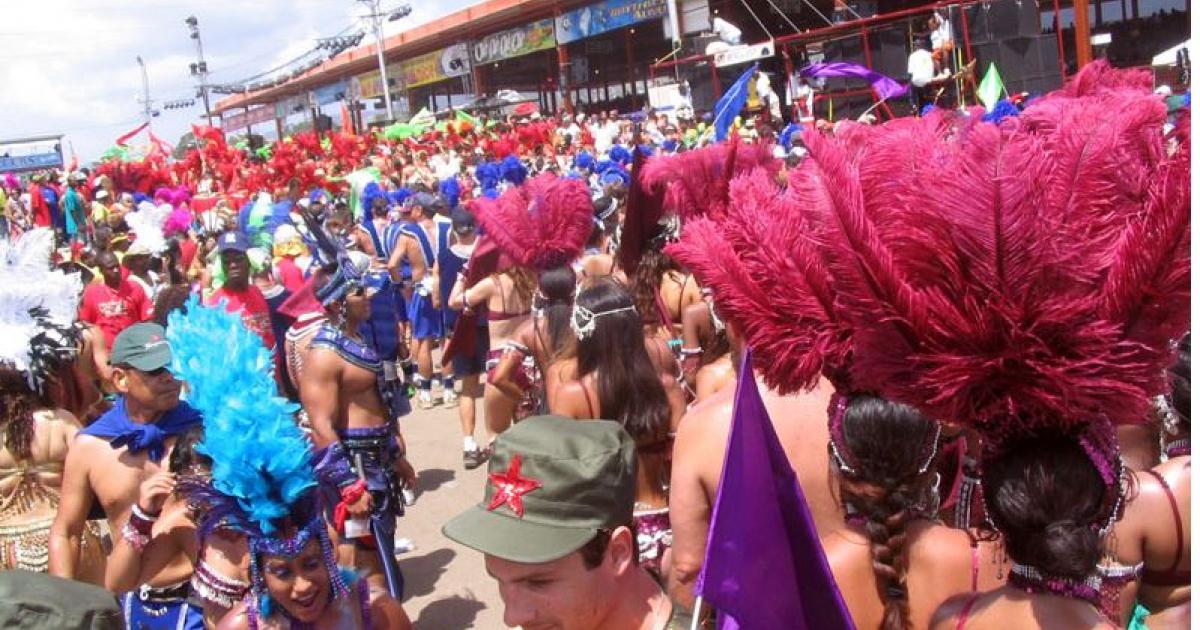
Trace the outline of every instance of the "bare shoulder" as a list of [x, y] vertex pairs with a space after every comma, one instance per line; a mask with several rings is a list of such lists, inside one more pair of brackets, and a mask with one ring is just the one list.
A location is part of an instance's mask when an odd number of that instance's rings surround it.
[[[977, 594], [963, 593], [952, 597], [941, 604], [935, 612], [930, 623], [930, 630], [956, 630], [959, 619], [966, 607]], [[977, 602], [972, 605], [972, 610], [978, 610], [981, 603]]]
[[907, 528], [909, 559], [916, 557], [944, 557], [950, 554], [961, 555], [970, 553], [971, 543], [970, 535], [966, 531], [946, 526], [930, 521], [914, 521]]
[[707, 443], [715, 441], [723, 444], [727, 438], [732, 416], [735, 387], [731, 385], [715, 393], [710, 397], [696, 404], [684, 414], [677, 431], [676, 444], [685, 443]]

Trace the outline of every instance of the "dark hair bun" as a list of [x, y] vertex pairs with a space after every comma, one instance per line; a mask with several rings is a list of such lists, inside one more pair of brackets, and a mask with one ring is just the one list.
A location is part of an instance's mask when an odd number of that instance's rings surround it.
[[1026, 548], [1029, 553], [1040, 558], [1039, 568], [1052, 575], [1070, 578], [1081, 579], [1094, 571], [1101, 558], [1102, 547], [1098, 532], [1093, 528], [1068, 520], [1060, 520], [1049, 523], [1041, 533], [1032, 533], [1027, 537]]

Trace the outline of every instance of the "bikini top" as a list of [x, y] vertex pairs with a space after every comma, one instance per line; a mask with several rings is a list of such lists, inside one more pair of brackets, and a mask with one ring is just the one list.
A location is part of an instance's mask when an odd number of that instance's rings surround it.
[[[486, 312], [486, 319], [490, 322], [497, 322], [506, 321], [531, 314], [529, 310], [515, 313], [510, 313], [506, 311], [494, 311], [489, 308]], [[504, 294], [503, 285], [497, 278], [493, 277], [492, 279], [501, 295], [501, 300], [502, 304], [506, 301]]]
[[1152, 586], [1182, 586], [1190, 584], [1190, 568], [1182, 569], [1177, 568], [1183, 558], [1184, 530], [1181, 513], [1176, 499], [1165, 479], [1155, 470], [1146, 470], [1150, 475], [1162, 486], [1169, 500], [1174, 521], [1176, 540], [1176, 545], [1170, 569], [1165, 571], [1145, 570], [1142, 577], [1143, 583]]

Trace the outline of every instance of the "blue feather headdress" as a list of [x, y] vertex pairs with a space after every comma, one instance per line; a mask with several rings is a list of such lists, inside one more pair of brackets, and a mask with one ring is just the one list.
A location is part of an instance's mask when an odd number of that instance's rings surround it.
[[595, 161], [594, 157], [587, 151], [581, 151], [575, 156], [573, 164], [574, 168], [580, 171], [590, 171], [594, 165]]
[[461, 194], [461, 189], [457, 176], [451, 176], [441, 181], [439, 188], [440, 192], [446, 200], [448, 208], [453, 208], [458, 205]]
[[198, 514], [198, 535], [202, 539], [220, 527], [246, 535], [251, 557], [251, 588], [258, 601], [262, 615], [271, 611], [262, 577], [259, 555], [296, 556], [314, 539], [321, 545], [336, 598], [349, 592], [334, 559], [320, 510], [310, 444], [293, 418], [298, 406], [278, 394], [270, 350], [245, 326], [239, 314], [226, 312], [224, 306], [204, 307], [194, 294], [184, 309], [168, 316], [167, 338], [173, 349], [172, 373], [188, 384], [186, 400], [204, 416], [204, 439], [195, 449], [212, 460], [211, 479], [184, 477], [178, 487]]
[[490, 198], [497, 198], [499, 195], [498, 185], [501, 178], [501, 171], [499, 163], [487, 161], [483, 161], [476, 166], [474, 174], [475, 178], [479, 185], [482, 196]]
[[528, 168], [514, 155], [508, 155], [500, 164], [500, 171], [501, 179], [517, 186], [521, 185], [526, 179], [528, 175]]
[[622, 165], [626, 165], [632, 163], [633, 156], [629, 149], [620, 145], [614, 145], [609, 149], [608, 156], [611, 161], [612, 161]]

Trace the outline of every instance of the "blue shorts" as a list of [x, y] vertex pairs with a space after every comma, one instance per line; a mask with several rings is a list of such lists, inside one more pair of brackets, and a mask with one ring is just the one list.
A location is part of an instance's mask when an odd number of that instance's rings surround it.
[[486, 370], [486, 361], [490, 345], [488, 328], [484, 325], [478, 328], [476, 332], [476, 341], [473, 354], [456, 354], [451, 361], [454, 376], [460, 379], [470, 375], [483, 374]]
[[139, 591], [133, 591], [121, 595], [121, 604], [126, 628], [142, 630], [204, 630], [203, 607], [189, 600], [179, 599], [173, 601], [161, 602], [143, 601]]
[[443, 324], [441, 309], [434, 308], [431, 297], [414, 292], [411, 300], [408, 305], [408, 318], [411, 324], [412, 336], [413, 340], [438, 339], [445, 337], [445, 330]]

